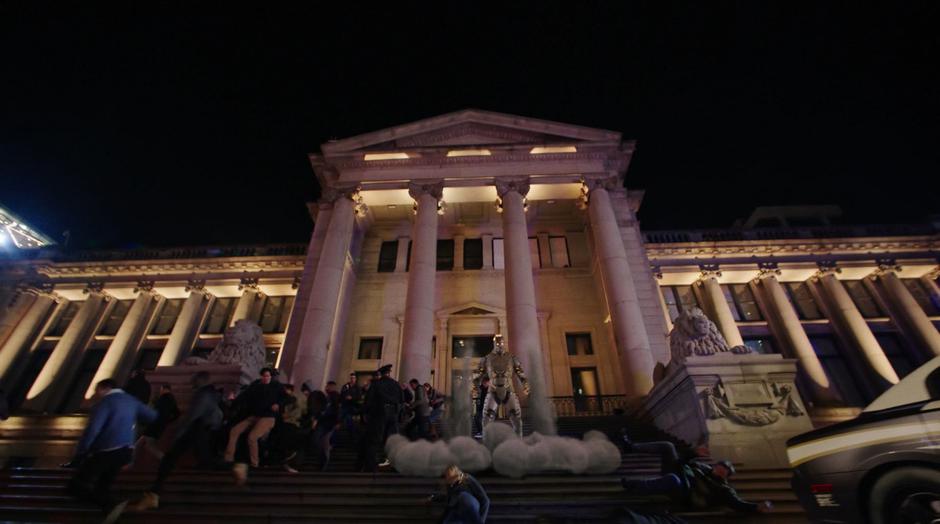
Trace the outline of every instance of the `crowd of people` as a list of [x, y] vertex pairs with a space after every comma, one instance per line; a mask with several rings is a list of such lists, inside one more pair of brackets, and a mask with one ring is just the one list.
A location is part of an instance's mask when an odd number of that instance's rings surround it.
[[[96, 384], [96, 403], [72, 460], [64, 466], [78, 469], [69, 485], [71, 494], [99, 505], [106, 514], [105, 522], [114, 522], [129, 504], [113, 500], [110, 486], [120, 471], [148, 454], [159, 461], [153, 485], [130, 507], [137, 512], [157, 508], [167, 479], [182, 457], [191, 451], [198, 469], [230, 468], [237, 485], [244, 485], [252, 468], [273, 467], [294, 474], [307, 462], [307, 452], [314, 451], [316, 468], [327, 471], [338, 428], [345, 428], [356, 451], [355, 470], [370, 473], [389, 463], [379, 456], [389, 435], [400, 433], [410, 438], [437, 438], [436, 428], [443, 412], [444, 398], [429, 385], [414, 379], [401, 384], [391, 377], [391, 365], [385, 365], [362, 383], [354, 372], [340, 388], [332, 380], [320, 391], [307, 381], [299, 386], [280, 383], [275, 370], [263, 367], [258, 378], [239, 392], [226, 392], [212, 383], [210, 373], [199, 370], [191, 379], [192, 391], [187, 409], [181, 412], [170, 385], [161, 385], [155, 396], [143, 370], [135, 373], [122, 390], [111, 378]], [[657, 478], [623, 481], [623, 488], [631, 495], [667, 494], [693, 510], [720, 505], [747, 512], [767, 512], [773, 508], [768, 502], [757, 504], [742, 501], [727, 482], [734, 471], [732, 463], [722, 460], [711, 466], [693, 454], [682, 459], [672, 443], [633, 443], [625, 434], [621, 439], [625, 451], [653, 453], [662, 457], [663, 474]], [[478, 480], [453, 466], [445, 470], [443, 478], [447, 494], [429, 499], [448, 501], [444, 522], [485, 522], [490, 502]], [[474, 413], [474, 433], [482, 432], [482, 402], [477, 400]], [[485, 377], [479, 388], [483, 399], [488, 385]], [[163, 436], [172, 427], [172, 435]]]

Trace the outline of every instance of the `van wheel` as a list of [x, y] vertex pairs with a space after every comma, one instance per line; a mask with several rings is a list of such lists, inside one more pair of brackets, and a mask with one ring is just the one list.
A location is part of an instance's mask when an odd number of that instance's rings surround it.
[[901, 467], [890, 471], [880, 477], [872, 487], [869, 499], [869, 514], [871, 524], [940, 524], [940, 471], [923, 467]]

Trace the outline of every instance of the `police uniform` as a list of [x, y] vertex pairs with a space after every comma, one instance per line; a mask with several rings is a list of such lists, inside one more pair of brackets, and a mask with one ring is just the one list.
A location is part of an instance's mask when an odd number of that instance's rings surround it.
[[364, 471], [374, 471], [376, 467], [375, 456], [376, 448], [383, 448], [389, 435], [398, 434], [398, 416], [402, 401], [402, 391], [399, 383], [387, 375], [391, 369], [392, 365], [385, 365], [379, 371], [382, 375], [380, 379], [372, 381], [366, 396], [365, 413], [367, 418], [365, 432], [360, 442], [359, 456], [357, 460], [357, 469]]

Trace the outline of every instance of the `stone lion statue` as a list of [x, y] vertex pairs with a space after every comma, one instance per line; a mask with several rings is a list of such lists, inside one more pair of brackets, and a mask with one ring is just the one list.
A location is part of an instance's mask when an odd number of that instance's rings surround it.
[[730, 348], [714, 323], [698, 307], [692, 307], [682, 311], [674, 322], [674, 327], [669, 336], [671, 355], [671, 364], [682, 364], [689, 356], [705, 356], [728, 352], [739, 354], [751, 353], [751, 349], [743, 345]]
[[242, 367], [242, 383], [249, 383], [258, 376], [260, 369], [265, 366], [266, 353], [263, 341], [263, 332], [259, 325], [247, 319], [237, 320], [233, 326], [227, 328], [220, 343], [208, 354], [208, 358], [190, 357], [183, 363], [192, 365], [209, 364], [236, 364]]

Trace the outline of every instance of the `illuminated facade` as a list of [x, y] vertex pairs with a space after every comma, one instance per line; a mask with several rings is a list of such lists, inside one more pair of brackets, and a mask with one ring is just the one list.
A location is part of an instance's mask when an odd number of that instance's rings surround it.
[[225, 327], [244, 317], [261, 323], [270, 358], [293, 382], [340, 380], [350, 371], [367, 373], [388, 362], [401, 379], [419, 378], [446, 392], [465, 365], [460, 357], [479, 357], [491, 348], [492, 335], [502, 332], [530, 375], [540, 373], [560, 413], [597, 409], [646, 394], [653, 385], [656, 364], [668, 362], [671, 321], [684, 306], [701, 306], [731, 345], [746, 344], [757, 352], [778, 352], [799, 362], [802, 397], [817, 406], [820, 419], [863, 404], [915, 366], [940, 353], [937, 226], [856, 228], [827, 225], [824, 212], [816, 227], [762, 227], [763, 222], [785, 214], [770, 212], [739, 228], [713, 231], [642, 232], [636, 217], [644, 193], [623, 189], [634, 145], [618, 133], [481, 111], [467, 110], [329, 143], [310, 159], [324, 196], [310, 208], [316, 225], [308, 245], [195, 248], [76, 253], [68, 257], [41, 250], [0, 261], [0, 383], [21, 412], [69, 413], [81, 408], [95, 381], [111, 376], [123, 381], [134, 367], [172, 366], [216, 346]]

